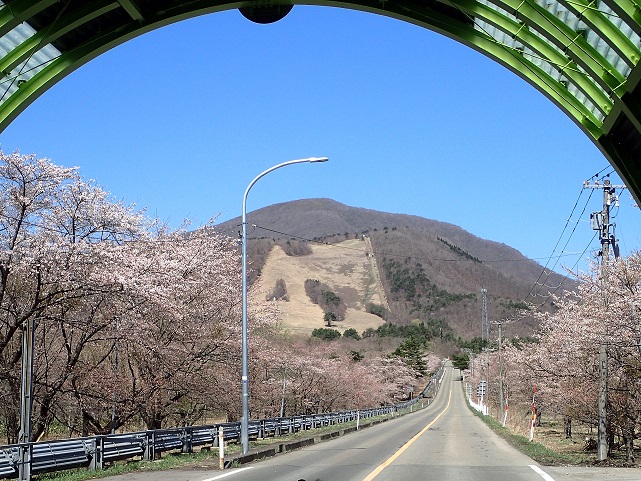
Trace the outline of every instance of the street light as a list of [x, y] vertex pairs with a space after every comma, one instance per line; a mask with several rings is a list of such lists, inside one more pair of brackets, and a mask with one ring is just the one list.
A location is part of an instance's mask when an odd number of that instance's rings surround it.
[[242, 453], [245, 454], [249, 451], [248, 434], [248, 422], [249, 418], [248, 397], [248, 353], [247, 330], [247, 240], [246, 236], [247, 232], [246, 225], [246, 202], [249, 191], [258, 180], [267, 174], [279, 168], [294, 164], [307, 162], [312, 163], [329, 161], [328, 157], [311, 157], [307, 158], [288, 161], [274, 166], [264, 171], [251, 181], [244, 193], [242, 207], [242, 404], [241, 433]]

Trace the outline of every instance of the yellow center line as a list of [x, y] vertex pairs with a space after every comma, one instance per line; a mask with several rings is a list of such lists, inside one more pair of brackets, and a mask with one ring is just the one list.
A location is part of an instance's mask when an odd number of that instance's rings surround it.
[[390, 457], [367, 476], [363, 481], [371, 481], [393, 462], [436, 422], [446, 412], [450, 405], [452, 394], [451, 388], [450, 390], [448, 401], [446, 406], [443, 411], [438, 414], [434, 419]]

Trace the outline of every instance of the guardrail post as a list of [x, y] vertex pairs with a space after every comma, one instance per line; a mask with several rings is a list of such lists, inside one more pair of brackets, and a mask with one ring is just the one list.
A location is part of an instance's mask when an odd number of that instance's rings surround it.
[[91, 459], [89, 467], [90, 470], [102, 470], [104, 467], [104, 436], [98, 436], [91, 439], [90, 441]]
[[182, 453], [192, 453], [193, 451], [192, 439], [193, 439], [193, 427], [184, 427], [182, 431], [183, 444], [182, 449]]
[[155, 458], [155, 437], [156, 439], [155, 431], [147, 431], [145, 434], [145, 449], [143, 459], [146, 461], [153, 461]]
[[215, 426], [210, 431], [212, 436], [213, 442], [212, 444], [214, 448], [218, 448], [219, 447], [218, 442], [218, 432], [221, 427], [222, 426], [217, 425], [213, 425]]
[[19, 449], [19, 456], [18, 475], [20, 481], [30, 481], [31, 479], [32, 458], [33, 452], [32, 444], [30, 442], [20, 444]]
[[264, 439], [266, 436], [266, 421], [263, 419], [261, 419], [259, 425], [258, 438]]

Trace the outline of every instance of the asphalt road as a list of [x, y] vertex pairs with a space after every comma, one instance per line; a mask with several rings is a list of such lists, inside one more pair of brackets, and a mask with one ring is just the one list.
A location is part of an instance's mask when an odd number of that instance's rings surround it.
[[429, 408], [336, 439], [238, 468], [222, 471], [192, 470], [174, 470], [162, 472], [138, 473], [112, 477], [110, 481], [149, 481], [153, 480], [170, 481], [272, 481], [415, 481], [421, 480], [454, 481], [596, 481], [641, 480], [641, 471], [636, 469], [552, 468], [538, 466], [534, 461], [513, 448], [489, 429], [482, 421], [472, 414], [466, 406], [457, 371], [448, 366], [438, 396]]

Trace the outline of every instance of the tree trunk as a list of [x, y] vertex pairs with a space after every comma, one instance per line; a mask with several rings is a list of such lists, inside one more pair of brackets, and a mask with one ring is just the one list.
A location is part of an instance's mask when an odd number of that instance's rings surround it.
[[15, 410], [11, 409], [8, 410], [6, 415], [5, 424], [7, 444], [16, 444], [18, 441], [18, 435], [20, 423]]
[[90, 427], [90, 418], [88, 414], [83, 411], [82, 416], [82, 437], [86, 437], [89, 435]]
[[38, 415], [33, 425], [32, 430], [31, 440], [35, 442], [44, 434], [48, 427], [50, 420], [51, 410], [52, 400], [53, 402], [52, 396], [47, 395], [43, 398], [38, 411]]
[[143, 420], [148, 430], [161, 429], [162, 425], [163, 418], [160, 412], [153, 412], [148, 415], [143, 415]]
[[608, 448], [607, 452], [608, 458], [611, 458], [614, 450], [616, 446], [615, 445], [615, 439], [616, 433], [614, 428], [611, 422], [608, 422], [606, 431], [607, 441], [607, 448]]
[[572, 421], [571, 417], [567, 416], [564, 416], [564, 427], [565, 435], [566, 439], [571, 439], [572, 437]]
[[623, 441], [625, 446], [626, 452], [626, 463], [632, 465], [633, 465], [635, 461], [634, 450], [635, 428], [635, 424], [633, 420], [627, 419], [622, 430], [623, 437]]

